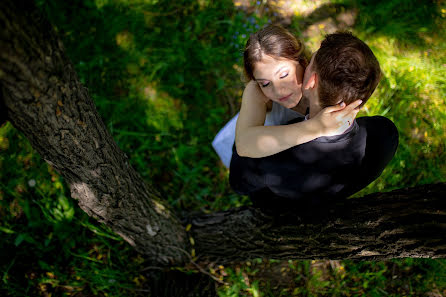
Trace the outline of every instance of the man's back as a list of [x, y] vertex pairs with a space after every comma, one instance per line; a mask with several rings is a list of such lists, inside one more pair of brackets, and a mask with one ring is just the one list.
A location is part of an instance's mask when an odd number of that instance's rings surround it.
[[394, 154], [398, 144], [398, 133], [396, 128], [390, 120], [380, 116], [358, 118], [348, 131], [341, 135], [329, 137], [321, 137], [309, 142], [268, 157], [255, 159], [241, 157], [234, 153], [230, 169], [230, 184], [237, 193], [250, 195], [254, 202], [261, 201], [262, 206], [277, 203], [302, 204], [318, 204], [334, 198], [346, 197], [362, 189], [379, 176]]

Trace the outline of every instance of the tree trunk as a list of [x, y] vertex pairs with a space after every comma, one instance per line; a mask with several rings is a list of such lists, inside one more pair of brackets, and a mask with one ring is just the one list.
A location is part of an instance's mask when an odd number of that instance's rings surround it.
[[8, 117], [14, 126], [25, 134], [36, 151], [63, 176], [70, 188], [72, 197], [78, 200], [79, 206], [89, 215], [109, 226], [139, 251], [150, 257], [154, 264], [163, 265], [184, 263], [188, 258], [182, 250], [188, 247], [188, 240], [184, 229], [168, 205], [160, 199], [158, 193], [146, 185], [138, 174], [129, 164], [126, 156], [116, 145], [99, 116], [86, 88], [81, 85], [71, 63], [64, 53], [63, 46], [51, 26], [39, 13], [31, 1], [0, 1], [0, 84]]
[[[64, 177], [70, 188], [72, 197], [78, 200], [80, 208], [111, 228], [139, 251], [147, 256], [155, 266], [182, 265], [188, 262], [195, 253], [202, 264], [212, 261], [226, 263], [260, 257], [280, 259], [314, 259], [319, 258], [342, 259], [385, 259], [401, 257], [446, 257], [446, 215], [445, 184], [430, 185], [384, 193], [377, 193], [361, 198], [342, 201], [330, 208], [273, 216], [266, 214], [255, 208], [247, 207], [205, 215], [191, 216], [184, 219], [182, 224], [167, 204], [161, 199], [156, 191], [145, 184], [128, 162], [127, 157], [119, 149], [99, 117], [86, 89], [81, 85], [70, 62], [64, 53], [62, 44], [49, 24], [42, 18], [33, 5], [24, 2], [0, 1], [0, 87], [2, 93], [0, 107], [5, 108], [7, 117], [30, 141], [35, 150]], [[190, 223], [191, 229], [183, 227]]]
[[192, 225], [190, 232], [196, 243], [195, 249], [200, 257], [199, 262], [213, 262], [222, 263], [245, 260], [258, 257], [264, 257], [276, 259], [346, 259], [381, 260], [406, 257], [422, 258], [446, 258], [446, 183], [442, 183], [397, 190], [385, 193], [376, 193], [359, 198], [343, 200], [325, 209], [306, 209], [279, 215], [269, 216], [255, 208], [247, 207], [195, 217], [188, 218], [188, 223]]

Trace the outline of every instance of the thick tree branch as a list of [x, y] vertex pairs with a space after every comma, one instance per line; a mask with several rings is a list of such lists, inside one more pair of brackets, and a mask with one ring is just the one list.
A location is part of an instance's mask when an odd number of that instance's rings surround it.
[[379, 260], [405, 257], [446, 258], [446, 183], [396, 190], [386, 193], [376, 193], [359, 198], [344, 200], [323, 210], [319, 209], [298, 210], [294, 213], [269, 216], [254, 208], [246, 207], [201, 216], [191, 217], [187, 220], [192, 226], [190, 233], [195, 240], [197, 253], [200, 257], [199, 261], [203, 263], [210, 261], [221, 263], [236, 261], [245, 261], [252, 258], [261, 257], [277, 259], [346, 259]]
[[113, 140], [99, 116], [86, 88], [81, 85], [71, 63], [64, 53], [64, 48], [51, 26], [39, 13], [31, 1], [0, 1], [0, 84], [4, 96], [2, 101], [6, 107], [9, 119], [15, 127], [23, 132], [37, 152], [64, 177], [71, 190], [72, 197], [78, 200], [80, 207], [88, 214], [109, 226], [139, 251], [145, 254], [159, 265], [179, 264], [187, 260], [187, 256], [177, 250], [189, 247], [185, 230], [167, 204], [162, 201], [156, 191], [148, 187], [130, 165], [126, 157]]

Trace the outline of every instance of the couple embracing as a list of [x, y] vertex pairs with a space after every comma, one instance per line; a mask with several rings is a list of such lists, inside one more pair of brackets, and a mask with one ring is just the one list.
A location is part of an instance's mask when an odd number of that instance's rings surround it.
[[255, 206], [271, 211], [320, 206], [347, 197], [365, 187], [379, 176], [394, 155], [398, 144], [398, 131], [390, 120], [380, 116], [356, 118], [357, 113], [370, 97], [378, 84], [381, 76], [379, 63], [370, 48], [363, 42], [347, 31], [327, 35], [316, 52], [310, 58], [302, 43], [282, 27], [271, 25], [251, 35], [246, 44], [244, 55], [245, 76], [250, 80], [244, 90], [240, 112], [218, 133], [213, 142], [213, 146], [226, 166], [230, 166], [230, 185], [237, 193], [249, 195]]

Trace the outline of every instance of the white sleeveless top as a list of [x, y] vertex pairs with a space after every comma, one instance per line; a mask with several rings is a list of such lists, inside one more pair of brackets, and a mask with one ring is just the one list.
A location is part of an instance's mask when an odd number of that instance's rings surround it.
[[[235, 140], [236, 121], [237, 121], [239, 113], [237, 113], [217, 134], [212, 142], [212, 146], [219, 156], [224, 165], [229, 168], [232, 155], [232, 150]], [[291, 109], [289, 109], [273, 101], [271, 111], [267, 112], [264, 125], [267, 126], [283, 125], [288, 123], [290, 121], [299, 117], [303, 117], [305, 116]]]

